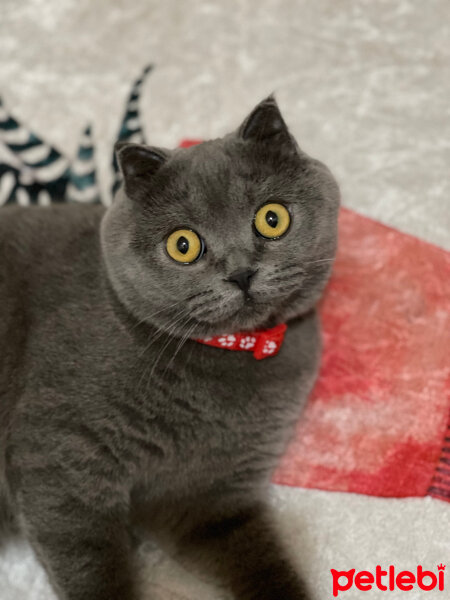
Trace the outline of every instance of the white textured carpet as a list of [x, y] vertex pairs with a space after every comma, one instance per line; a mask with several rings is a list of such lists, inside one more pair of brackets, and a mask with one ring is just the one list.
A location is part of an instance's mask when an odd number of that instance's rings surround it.
[[[449, 108], [450, 86], [450, 3], [446, 0], [430, 0], [424, 4], [410, 0], [325, 0], [191, 1], [171, 0], [2, 0], [0, 26], [0, 92], [17, 117], [68, 154], [75, 152], [79, 133], [87, 122], [93, 122], [102, 189], [109, 189], [111, 151], [130, 84], [149, 61], [156, 66], [146, 82], [142, 100], [143, 120], [150, 143], [173, 146], [183, 137], [204, 138], [220, 135], [236, 126], [253, 105], [274, 89], [287, 120], [304, 149], [329, 164], [340, 180], [345, 205], [444, 247], [450, 248]], [[431, 569], [450, 558], [450, 505], [429, 499], [386, 500], [359, 496], [282, 488], [274, 488], [274, 500], [286, 538], [317, 599], [332, 599], [330, 569], [374, 569], [377, 564], [412, 570], [419, 564]], [[43, 574], [26, 545], [15, 542], [0, 552], [0, 600], [48, 600], [52, 597]], [[142, 555], [143, 598], [218, 598], [154, 550]], [[450, 587], [447, 574], [446, 592], [365, 592], [368, 599], [444, 600]], [[362, 594], [353, 589], [341, 595], [349, 600], [359, 600]]]
[[[403, 569], [414, 571], [419, 564], [428, 569], [436, 571], [436, 565], [448, 561], [450, 553], [450, 512], [448, 504], [432, 499], [380, 499], [351, 494], [331, 493], [274, 486], [272, 497], [284, 536], [299, 569], [305, 576], [316, 600], [332, 599], [332, 581], [330, 569], [345, 570], [352, 569], [374, 571], [377, 564], [386, 567], [393, 564], [399, 572]], [[191, 576], [156, 549], [149, 546], [143, 549], [140, 558], [143, 600], [221, 600], [228, 597]], [[25, 542], [16, 542], [0, 553], [0, 600], [54, 600], [44, 573]], [[368, 599], [415, 600], [446, 600], [450, 582], [447, 574], [446, 592], [433, 592], [410, 591], [405, 595], [403, 591], [383, 592], [375, 589], [366, 593]], [[347, 600], [359, 600], [362, 593], [353, 588], [338, 596]]]
[[0, 24], [0, 91], [15, 114], [64, 151], [75, 153], [78, 135], [88, 120], [93, 121], [103, 186], [106, 191], [111, 149], [131, 82], [149, 61], [157, 67], [146, 82], [142, 105], [147, 136], [151, 143], [173, 146], [183, 137], [209, 138], [231, 130], [258, 101], [275, 90], [286, 120], [306, 151], [325, 161], [340, 180], [346, 206], [450, 249], [449, 107], [450, 83], [450, 4], [447, 0], [376, 0], [188, 0], [20, 0], [2, 0]]

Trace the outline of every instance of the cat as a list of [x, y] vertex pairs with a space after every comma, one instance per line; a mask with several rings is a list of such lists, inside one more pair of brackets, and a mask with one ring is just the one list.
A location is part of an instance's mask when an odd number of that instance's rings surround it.
[[[329, 277], [336, 248], [339, 189], [328, 168], [301, 151], [288, 129], [273, 96], [261, 101], [234, 133], [184, 149], [169, 150], [129, 143], [115, 145], [124, 182], [110, 207], [56, 204], [50, 207], [6, 207], [0, 213], [0, 512], [28, 537], [60, 600], [136, 600], [133, 566], [134, 531], [151, 532], [172, 555], [207, 574], [241, 600], [304, 600], [311, 597], [278, 536], [266, 499], [268, 484], [317, 374], [320, 354], [320, 332], [315, 307]], [[268, 329], [287, 322], [286, 336], [278, 354], [258, 361], [251, 352], [223, 350], [198, 341], [213, 336]]]

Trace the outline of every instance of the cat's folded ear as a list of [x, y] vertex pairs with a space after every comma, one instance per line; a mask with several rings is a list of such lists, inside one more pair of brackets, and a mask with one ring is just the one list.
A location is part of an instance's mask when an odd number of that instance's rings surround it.
[[126, 188], [131, 189], [134, 181], [146, 178], [150, 178], [166, 163], [170, 156], [170, 152], [164, 149], [146, 146], [145, 145], [125, 142], [117, 142], [114, 148], [119, 166], [124, 178]]
[[256, 106], [247, 118], [243, 122], [238, 131], [238, 135], [244, 140], [263, 141], [273, 138], [287, 141], [291, 139], [286, 123], [284, 121], [275, 99], [272, 94]]

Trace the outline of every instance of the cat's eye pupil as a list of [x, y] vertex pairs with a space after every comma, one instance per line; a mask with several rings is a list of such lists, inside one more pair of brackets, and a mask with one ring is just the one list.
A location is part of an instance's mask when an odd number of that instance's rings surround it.
[[278, 226], [279, 218], [278, 220], [278, 215], [273, 211], [269, 210], [266, 215], [265, 219], [267, 223], [270, 227], [275, 228]]
[[176, 246], [179, 252], [183, 254], [187, 253], [189, 249], [189, 241], [184, 236], [180, 236], [180, 237], [177, 241]]

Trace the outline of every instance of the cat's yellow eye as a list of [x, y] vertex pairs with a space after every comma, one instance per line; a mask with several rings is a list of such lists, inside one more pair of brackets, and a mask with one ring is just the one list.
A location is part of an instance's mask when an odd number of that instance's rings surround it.
[[178, 229], [170, 234], [167, 239], [166, 246], [167, 253], [174, 261], [185, 264], [190, 264], [200, 258], [204, 251], [204, 244], [198, 234], [191, 230], [187, 229]]
[[289, 212], [285, 206], [277, 203], [269, 203], [262, 206], [256, 213], [254, 220], [254, 225], [258, 234], [268, 239], [275, 239], [279, 238], [285, 234], [289, 228], [291, 222], [291, 218]]

